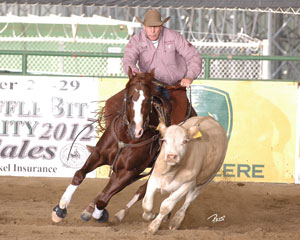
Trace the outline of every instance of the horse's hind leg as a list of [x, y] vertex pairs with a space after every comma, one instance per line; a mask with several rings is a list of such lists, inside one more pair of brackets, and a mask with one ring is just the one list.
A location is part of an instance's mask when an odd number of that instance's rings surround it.
[[60, 222], [67, 214], [67, 208], [70, 203], [72, 197], [78, 187], [86, 177], [86, 174], [92, 171], [98, 167], [104, 164], [104, 163], [101, 159], [100, 155], [96, 148], [93, 148], [92, 152], [91, 153], [83, 167], [77, 171], [74, 175], [71, 183], [67, 188], [63, 194], [60, 200], [58, 205], [53, 209], [52, 216], [52, 221], [56, 223]]
[[114, 222], [117, 223], [123, 221], [123, 220], [131, 207], [137, 202], [143, 198], [145, 194], [147, 186], [147, 181], [146, 183], [139, 187], [139, 188], [133, 197], [127, 204], [124, 208], [117, 212], [114, 217]]

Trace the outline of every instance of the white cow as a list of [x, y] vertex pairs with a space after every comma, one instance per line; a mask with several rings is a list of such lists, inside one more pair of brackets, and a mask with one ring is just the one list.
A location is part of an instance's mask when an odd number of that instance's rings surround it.
[[[197, 117], [189, 118], [182, 126], [177, 125], [173, 125], [167, 128], [163, 123], [160, 123], [159, 128], [164, 140], [160, 153], [148, 182], [147, 189], [142, 205], [144, 210], [143, 218], [148, 221], [153, 220], [148, 227], [148, 232], [153, 234], [157, 232], [164, 217], [170, 213], [174, 207], [176, 203], [186, 195], [185, 203], [176, 213], [169, 223], [169, 229], [178, 229], [185, 216], [185, 213], [190, 204], [199, 194], [201, 189], [213, 179], [222, 165], [226, 154], [228, 141], [225, 131], [221, 124], [211, 117]], [[161, 204], [160, 211], [156, 218], [152, 212], [154, 195], [156, 191], [171, 193]]]

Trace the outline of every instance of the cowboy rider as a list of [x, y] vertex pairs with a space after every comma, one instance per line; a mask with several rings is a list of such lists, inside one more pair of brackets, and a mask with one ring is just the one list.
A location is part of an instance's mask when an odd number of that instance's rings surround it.
[[[150, 8], [146, 13], [143, 21], [138, 17], [136, 17], [139, 22], [143, 24], [144, 28], [132, 37], [126, 47], [123, 59], [123, 67], [125, 72], [128, 73], [129, 67], [131, 67], [133, 74], [140, 72], [150, 72], [154, 67], [155, 71], [155, 79], [167, 85], [174, 85], [179, 81], [182, 88], [175, 90], [170, 90], [159, 85], [155, 86], [155, 89], [157, 93], [162, 95], [171, 102], [172, 107], [171, 120], [171, 124], [177, 124], [185, 119], [188, 102], [186, 94], [186, 88], [189, 88], [195, 78], [196, 79], [201, 72], [202, 68], [202, 60], [198, 50], [179, 33], [163, 26], [170, 18], [170, 16], [163, 20], [162, 19], [159, 11]], [[114, 101], [113, 97], [107, 101]]]

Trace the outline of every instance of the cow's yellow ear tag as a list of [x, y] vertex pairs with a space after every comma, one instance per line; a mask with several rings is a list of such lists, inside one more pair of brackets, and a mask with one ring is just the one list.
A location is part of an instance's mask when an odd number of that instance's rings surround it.
[[193, 137], [193, 139], [199, 138], [202, 137], [202, 134], [200, 130], [199, 129]]

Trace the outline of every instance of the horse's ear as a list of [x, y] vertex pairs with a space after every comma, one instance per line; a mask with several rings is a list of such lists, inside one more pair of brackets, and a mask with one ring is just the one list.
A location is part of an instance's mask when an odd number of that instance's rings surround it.
[[155, 68], [153, 68], [152, 70], [151, 68], [150, 74], [153, 79], [154, 77]]
[[129, 65], [128, 70], [128, 75], [129, 79], [132, 79], [133, 75], [131, 67]]

